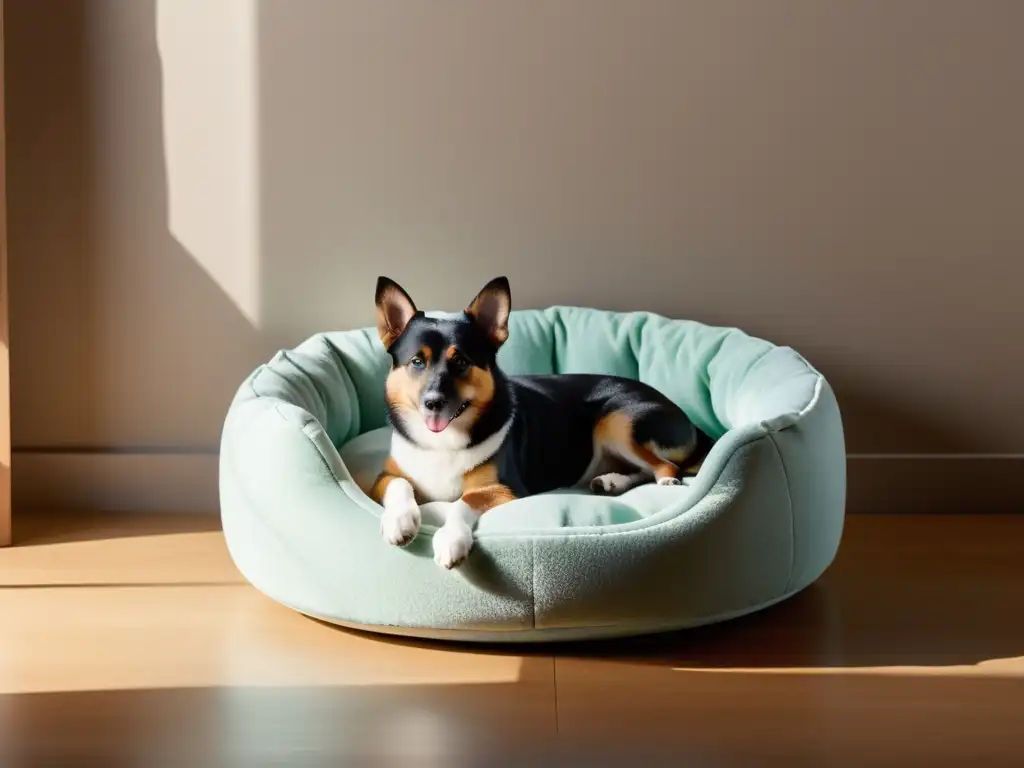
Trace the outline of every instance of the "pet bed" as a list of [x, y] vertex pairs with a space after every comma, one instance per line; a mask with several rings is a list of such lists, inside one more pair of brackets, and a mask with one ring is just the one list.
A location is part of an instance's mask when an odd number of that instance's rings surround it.
[[595, 372], [640, 378], [671, 397], [716, 441], [698, 474], [680, 487], [644, 485], [615, 498], [563, 491], [512, 501], [481, 516], [469, 560], [450, 572], [433, 563], [430, 538], [441, 518], [442, 503], [423, 506], [423, 528], [408, 548], [393, 547], [381, 539], [378, 505], [363, 492], [387, 456], [388, 440], [383, 385], [390, 363], [373, 329], [319, 334], [256, 369], [239, 388], [225, 420], [220, 457], [220, 487], [223, 527], [230, 554], [243, 575], [267, 596], [307, 615], [337, 624], [381, 632], [457, 640], [526, 641], [601, 638], [693, 627], [752, 612], [795, 594], [818, 578], [835, 556], [843, 528], [846, 486], [844, 437], [837, 402], [825, 378], [796, 352], [730, 329], [643, 313], [618, 313], [582, 308], [513, 311], [509, 339], [499, 352], [498, 362], [507, 373]]

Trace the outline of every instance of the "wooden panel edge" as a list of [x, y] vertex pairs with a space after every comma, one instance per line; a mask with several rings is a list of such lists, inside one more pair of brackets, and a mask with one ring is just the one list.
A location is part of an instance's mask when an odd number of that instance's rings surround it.
[[0, 0], [0, 546], [8, 546], [12, 540], [11, 446], [10, 379], [9, 326], [8, 322], [9, 302], [7, 264], [7, 222], [6, 167], [5, 56], [3, 16], [4, 10], [3, 0]]

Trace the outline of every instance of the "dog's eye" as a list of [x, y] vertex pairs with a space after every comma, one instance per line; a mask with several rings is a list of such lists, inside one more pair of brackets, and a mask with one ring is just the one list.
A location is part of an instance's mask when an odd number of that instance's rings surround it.
[[460, 354], [456, 354], [450, 359], [450, 364], [453, 368], [455, 370], [460, 372], [466, 370], [469, 366], [469, 362], [465, 357]]
[[426, 365], [423, 357], [418, 355], [413, 357], [410, 361], [410, 365], [414, 368], [419, 369], [423, 369]]

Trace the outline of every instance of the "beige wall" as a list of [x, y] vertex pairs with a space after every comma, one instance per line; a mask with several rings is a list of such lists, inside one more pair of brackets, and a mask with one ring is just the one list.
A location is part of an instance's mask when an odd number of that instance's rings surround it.
[[21, 449], [215, 450], [223, 412], [240, 378], [275, 349], [318, 330], [370, 324], [373, 281], [381, 270], [404, 283], [422, 305], [457, 309], [489, 276], [508, 273], [518, 307], [566, 303], [660, 312], [739, 327], [801, 350], [831, 378], [841, 400], [851, 453], [1024, 454], [1024, 301], [1024, 2], [990, 0], [617, 2], [610, 0], [397, 3], [333, 0], [6, 0], [14, 441]]

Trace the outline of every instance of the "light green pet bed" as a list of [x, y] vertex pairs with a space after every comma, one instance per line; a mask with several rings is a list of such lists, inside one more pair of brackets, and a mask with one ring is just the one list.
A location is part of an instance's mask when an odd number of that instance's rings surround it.
[[839, 409], [827, 381], [794, 351], [730, 330], [652, 315], [560, 307], [514, 312], [499, 362], [507, 373], [598, 372], [638, 378], [661, 390], [717, 441], [696, 478], [679, 487], [641, 486], [615, 498], [563, 492], [516, 500], [481, 516], [469, 560], [450, 572], [433, 563], [430, 540], [444, 503], [425, 505], [423, 529], [410, 547], [397, 549], [382, 540], [378, 522], [382, 509], [360, 489], [379, 469], [389, 449], [383, 386], [390, 362], [373, 329], [317, 335], [256, 370], [241, 386], [228, 412], [222, 438], [220, 485], [223, 526], [231, 556], [245, 577], [272, 598], [307, 615], [347, 626], [421, 637], [489, 641], [533, 641], [612, 637], [697, 626], [752, 612], [790, 596], [818, 578], [835, 556], [843, 527], [845, 500], [845, 447]]

